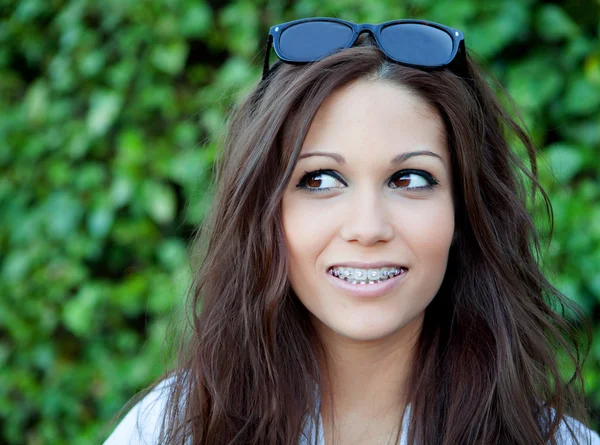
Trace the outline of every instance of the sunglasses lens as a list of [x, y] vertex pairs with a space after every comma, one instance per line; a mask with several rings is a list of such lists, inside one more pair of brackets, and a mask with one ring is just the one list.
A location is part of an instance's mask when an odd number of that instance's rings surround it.
[[450, 34], [441, 29], [422, 24], [408, 23], [398, 24], [388, 26], [381, 30], [380, 41], [382, 48], [398, 61], [413, 64], [427, 66], [435, 66], [442, 65], [449, 61], [453, 48], [453, 40]]
[[279, 49], [283, 58], [289, 59], [300, 62], [307, 62], [319, 60], [327, 56], [336, 50], [344, 48], [349, 45], [353, 35], [353, 30], [348, 26], [340, 23], [320, 21], [313, 21], [296, 24], [284, 30], [280, 36], [279, 45]]

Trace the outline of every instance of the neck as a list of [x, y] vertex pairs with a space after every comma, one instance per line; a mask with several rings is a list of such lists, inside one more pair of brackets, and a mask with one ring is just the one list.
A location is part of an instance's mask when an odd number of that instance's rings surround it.
[[393, 334], [385, 338], [367, 341], [351, 339], [340, 336], [318, 322], [314, 324], [325, 351], [320, 359], [324, 373], [321, 391], [322, 400], [321, 413], [324, 422], [330, 422], [332, 417], [350, 422], [360, 419], [372, 422], [390, 422], [396, 424], [400, 418], [407, 402], [407, 385], [411, 372], [415, 347], [421, 330], [423, 319], [421, 315]]

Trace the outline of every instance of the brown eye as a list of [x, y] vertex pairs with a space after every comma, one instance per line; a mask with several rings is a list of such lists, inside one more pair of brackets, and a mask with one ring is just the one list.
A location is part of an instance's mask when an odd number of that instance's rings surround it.
[[394, 184], [394, 188], [410, 190], [417, 190], [430, 189], [438, 183], [431, 175], [423, 171], [415, 170], [404, 170], [394, 175], [390, 181], [391, 184]]
[[394, 180], [391, 181], [396, 185], [397, 188], [407, 188], [411, 181], [410, 179], [410, 175], [403, 175], [405, 176], [398, 177]]
[[321, 192], [330, 190], [340, 183], [344, 185], [336, 173], [330, 170], [318, 170], [310, 172], [306, 172], [299, 182], [296, 187], [303, 189], [309, 192]]
[[315, 176], [311, 178], [307, 179], [306, 183], [305, 184], [312, 188], [319, 188], [319, 185], [320, 187], [322, 181], [320, 178], [321, 175], [317, 176]]

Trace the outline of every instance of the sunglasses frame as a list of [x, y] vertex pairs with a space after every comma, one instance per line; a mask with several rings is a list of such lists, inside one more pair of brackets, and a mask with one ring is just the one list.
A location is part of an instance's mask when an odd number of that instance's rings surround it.
[[[464, 39], [464, 35], [461, 31], [442, 24], [424, 20], [412, 19], [403, 19], [387, 21], [379, 24], [371, 24], [367, 23], [357, 24], [337, 18], [321, 17], [299, 19], [271, 26], [268, 37], [262, 78], [264, 80], [269, 70], [270, 49], [272, 45], [278, 58], [284, 62], [292, 64], [304, 64], [309, 62], [293, 60], [282, 56], [280, 48], [280, 35], [287, 29], [300, 23], [315, 22], [331, 22], [345, 25], [353, 29], [353, 35], [348, 44], [343, 49], [352, 47], [362, 32], [369, 32], [374, 38], [379, 48], [389, 60], [407, 66], [428, 70], [435, 70], [447, 67], [456, 74], [462, 77], [466, 77], [466, 53]], [[452, 39], [452, 51], [449, 60], [443, 64], [437, 65], [420, 65], [399, 61], [385, 51], [380, 43], [380, 36], [382, 29], [395, 24], [410, 24], [408, 23], [429, 26], [446, 32]]]

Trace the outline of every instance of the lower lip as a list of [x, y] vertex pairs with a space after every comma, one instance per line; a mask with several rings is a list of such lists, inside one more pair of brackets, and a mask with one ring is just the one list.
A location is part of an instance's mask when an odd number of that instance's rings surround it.
[[382, 282], [369, 284], [352, 284], [342, 279], [336, 277], [327, 272], [328, 278], [335, 287], [348, 294], [356, 297], [365, 298], [374, 298], [382, 296], [388, 293], [403, 281], [409, 270], [405, 270], [403, 273], [388, 279]]

